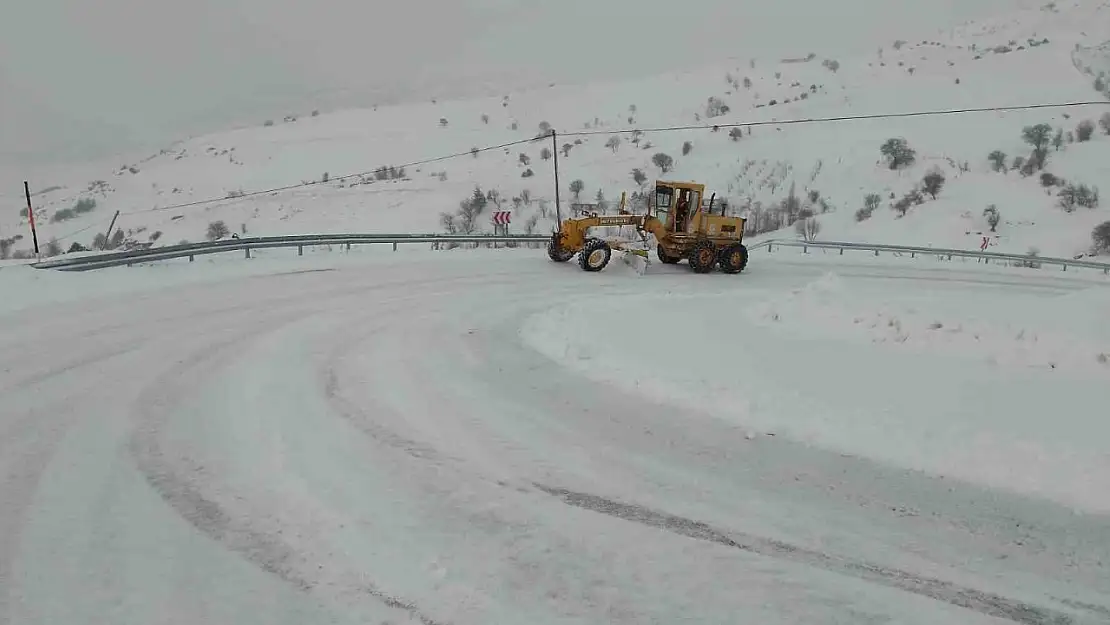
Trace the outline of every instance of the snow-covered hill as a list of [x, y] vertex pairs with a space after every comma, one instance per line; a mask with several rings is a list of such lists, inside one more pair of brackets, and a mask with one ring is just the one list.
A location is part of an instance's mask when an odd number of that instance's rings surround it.
[[[90, 244], [120, 210], [117, 226], [131, 242], [159, 244], [206, 238], [213, 222], [222, 221], [229, 231], [255, 235], [348, 231], [444, 231], [446, 219], [478, 188], [514, 210], [512, 231], [548, 232], [554, 221], [552, 161], [542, 158], [551, 140], [528, 142], [549, 124], [557, 130], [564, 210], [574, 201], [608, 203], [642, 188], [632, 174], [703, 182], [748, 219], [755, 235], [784, 228], [777, 236], [795, 236], [794, 220], [814, 213], [820, 238], [970, 248], [988, 236], [997, 251], [1063, 256], [1092, 253], [1092, 228], [1110, 220], [1110, 204], [1095, 197], [1110, 175], [1110, 49], [1110, 2], [1086, 0], [1017, 10], [989, 20], [968, 23], [917, 41], [892, 40], [860, 58], [832, 58], [800, 41], [794, 58], [731, 61], [699, 70], [583, 87], [556, 86], [494, 97], [316, 114], [310, 110], [248, 128], [181, 141], [145, 158], [71, 176], [33, 182], [41, 242], [56, 239], [61, 248]], [[816, 123], [781, 123], [790, 120], [976, 107], [1001, 107], [1076, 101], [1106, 101], [1079, 107]], [[15, 252], [30, 249], [26, 218], [6, 210], [0, 220], [0, 234]], [[1035, 154], [1022, 129], [1049, 124], [1043, 167], [1020, 169]], [[879, 148], [899, 137], [916, 153], [912, 164], [892, 168]], [[896, 207], [932, 171], [945, 180], [937, 195]], [[719, 124], [726, 128], [617, 134], [624, 129]], [[652, 161], [659, 152], [673, 157], [673, 169], [664, 173]], [[1062, 208], [1060, 193], [1079, 190], [1078, 205]], [[459, 153], [464, 156], [396, 169], [403, 165]], [[469, 154], [470, 149], [516, 142], [523, 144]], [[488, 206], [475, 227], [490, 231]], [[876, 209], [861, 211], [872, 193], [879, 197]], [[997, 150], [1005, 155], [1001, 169], [988, 156]], [[989, 226], [990, 205], [999, 218], [994, 233]], [[267, 188], [292, 187], [280, 192], [252, 195]], [[18, 197], [8, 193], [3, 202], [19, 205]], [[1079, 126], [1094, 124], [1088, 137]]]

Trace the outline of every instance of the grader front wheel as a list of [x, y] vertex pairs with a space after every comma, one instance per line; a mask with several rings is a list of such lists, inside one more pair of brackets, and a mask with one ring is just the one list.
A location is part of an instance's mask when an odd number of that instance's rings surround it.
[[748, 249], [742, 244], [736, 243], [726, 247], [721, 250], [718, 260], [718, 264], [722, 272], [728, 274], [735, 274], [740, 272], [746, 267], [748, 260]]
[[595, 272], [599, 271], [605, 267], [611, 259], [612, 251], [608, 243], [602, 240], [594, 239], [587, 242], [583, 248], [579, 253], [579, 264], [584, 271], [591, 272]]
[[692, 248], [689, 253], [689, 263], [694, 272], [699, 273], [706, 273], [710, 272], [717, 261], [717, 251], [713, 243], [709, 241], [698, 241]]
[[552, 241], [550, 241], [547, 247], [547, 251], [550, 259], [555, 262], [567, 262], [574, 256], [573, 252], [566, 249]]

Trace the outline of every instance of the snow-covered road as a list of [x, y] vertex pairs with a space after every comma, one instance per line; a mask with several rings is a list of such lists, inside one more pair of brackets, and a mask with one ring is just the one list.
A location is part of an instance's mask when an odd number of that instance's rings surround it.
[[[40, 279], [20, 267], [0, 270], [7, 296], [31, 297], [53, 279], [69, 290], [0, 317], [0, 624], [386, 623], [543, 625], [550, 623], [1110, 623], [1110, 516], [1096, 512], [1099, 484], [1110, 486], [1106, 447], [1110, 370], [1095, 352], [1110, 336], [1084, 326], [1084, 312], [1098, 311], [1100, 276], [1063, 276], [923, 261], [759, 255], [743, 276], [694, 276], [682, 266], [639, 278], [617, 262], [600, 275], [549, 262], [539, 250], [370, 255], [364, 260], [220, 261], [236, 268], [202, 283], [190, 282], [203, 264], [124, 269]], [[1015, 414], [1013, 430], [990, 440], [1016, 400], [974, 401], [975, 425], [932, 428], [897, 415], [898, 400], [864, 400], [892, 381], [872, 378], [881, 352], [889, 369], [940, 357], [966, 367], [976, 352], [949, 335], [944, 344], [914, 347], [912, 313], [957, 312], [997, 294], [1015, 322], [1037, 328], [1034, 301], [1080, 317], [1055, 322], [1070, 333], [1012, 353], [991, 348], [971, 379], [986, 395], [1003, 393], [1000, 378], [1072, 399], [1043, 420], [1063, 431], [1045, 447], [1061, 462], [1034, 456], [1026, 438], [1053, 431]], [[953, 398], [975, 395], [932, 361], [906, 373], [931, 390], [903, 398], [906, 412], [957, 420]], [[872, 313], [887, 328], [899, 305], [899, 331], [891, 342], [866, 333], [844, 351], [856, 360], [830, 360], [828, 337]], [[821, 355], [797, 371], [801, 384], [781, 385], [785, 354], [801, 345]], [[982, 446], [953, 448], [949, 474], [924, 461], [964, 434]], [[972, 471], [966, 456], [985, 451], [991, 470]], [[819, 307], [805, 319], [797, 298], [816, 293]], [[1038, 467], [1055, 468], [1068, 482], [1056, 490]], [[884, 310], [849, 311], [848, 302], [881, 302]], [[819, 299], [837, 289], [850, 289], [851, 298]], [[981, 342], [990, 333], [961, 317]], [[77, 300], [83, 287], [103, 294]], [[1019, 374], [998, 363], [1029, 365]], [[798, 323], [785, 336], [782, 319]]]

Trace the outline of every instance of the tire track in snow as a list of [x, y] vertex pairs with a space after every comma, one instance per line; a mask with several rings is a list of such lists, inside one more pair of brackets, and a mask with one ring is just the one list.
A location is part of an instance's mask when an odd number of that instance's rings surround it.
[[[225, 548], [239, 555], [258, 568], [304, 593], [311, 593], [320, 587], [315, 578], [316, 567], [308, 564], [300, 551], [277, 533], [260, 530], [252, 524], [250, 516], [236, 515], [213, 496], [205, 494], [204, 483], [210, 470], [183, 454], [170, 452], [161, 445], [160, 434], [171, 415], [170, 410], [160, 410], [156, 415], [142, 409], [142, 426], [134, 430], [129, 441], [129, 449], [142, 475], [155, 492], [187, 523]], [[240, 324], [228, 319], [221, 328], [231, 339], [197, 347], [192, 353], [175, 363], [141, 394], [137, 403], [141, 406], [172, 405], [186, 390], [184, 381], [197, 374], [203, 375], [208, 365], [234, 354], [245, 345], [290, 323], [303, 320], [317, 307], [307, 303], [304, 309], [282, 307], [281, 312], [260, 316], [252, 309], [239, 310], [246, 316]], [[387, 592], [360, 576], [344, 584], [392, 609], [403, 611], [424, 625], [449, 625], [422, 612], [416, 604]], [[227, 492], [226, 497], [241, 499], [241, 495]]]
[[558, 498], [567, 505], [656, 528], [686, 537], [714, 543], [771, 558], [802, 564], [923, 596], [990, 616], [1028, 625], [1071, 625], [1077, 623], [1069, 614], [933, 578], [917, 575], [906, 571], [832, 555], [768, 538], [716, 529], [706, 523], [632, 504], [624, 503], [596, 495], [534, 483], [535, 487], [547, 494]]

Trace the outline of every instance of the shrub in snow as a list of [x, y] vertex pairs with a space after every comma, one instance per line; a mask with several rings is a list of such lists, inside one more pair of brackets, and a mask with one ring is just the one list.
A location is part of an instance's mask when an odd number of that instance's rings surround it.
[[727, 114], [731, 109], [720, 99], [715, 96], [711, 96], [707, 101], [705, 112], [706, 117], [711, 118]]
[[580, 179], [576, 179], [570, 183], [569, 188], [570, 192], [573, 194], [576, 201], [579, 200], [580, 195], [584, 188], [584, 182]]
[[642, 186], [648, 179], [646, 175], [642, 169], [636, 168], [632, 170], [631, 175], [634, 181], [638, 186]]
[[795, 231], [806, 241], [811, 241], [815, 240], [817, 235], [820, 231], [820, 224], [817, 218], [810, 215], [799, 219], [795, 224]]
[[1048, 172], [1043, 172], [1040, 177], [1040, 182], [1043, 187], [1048, 188], [1056, 185], [1061, 181], [1056, 176]]
[[833, 72], [837, 72], [840, 66], [839, 62], [833, 59], [827, 59], [822, 62], [823, 66]]
[[1058, 150], [1065, 144], [1064, 132], [1062, 128], [1058, 129], [1052, 140], [1052, 144], [1056, 151], [1060, 151]]
[[864, 208], [870, 211], [874, 211], [879, 205], [881, 201], [881, 196], [876, 193], [870, 193], [865, 196], [864, 201]]
[[855, 219], [857, 222], [861, 222], [871, 217], [873, 213], [873, 209], [861, 208], [856, 211], [855, 215]]
[[1090, 140], [1093, 134], [1095, 128], [1095, 124], [1089, 120], [1084, 120], [1077, 125], [1075, 132], [1077, 142], [1085, 142]]
[[447, 212], [442, 212], [440, 215], [440, 224], [446, 234], [458, 234], [458, 225], [456, 221], [457, 215]]
[[1110, 111], [1102, 115], [1099, 119], [1099, 125], [1103, 130], [1105, 134], [1110, 135]]
[[569, 143], [564, 143], [561, 147], [561, 148], [564, 153], [564, 157], [568, 157], [569, 156], [569, 152], [574, 146], [573, 144]]
[[1006, 172], [1006, 159], [1007, 157], [1005, 153], [999, 150], [995, 150], [988, 155], [988, 159], [991, 163], [992, 169], [996, 172]]
[[904, 217], [913, 204], [912, 200], [908, 196], [904, 196], [892, 204], [892, 208], [900, 214], [898, 215]]
[[534, 173], [532, 169], [529, 168], [522, 172], [521, 177], [524, 178], [528, 178], [534, 176]]
[[481, 117], [483, 124], [488, 124], [490, 120], [489, 116], [487, 114], [483, 114]]
[[1096, 92], [1103, 93], [1107, 88], [1106, 82], [1102, 76], [1100, 76], [1095, 78], [1093, 85]]
[[687, 155], [691, 152], [693, 147], [692, 142], [688, 141], [685, 141], [682, 146], [682, 152], [683, 156]]
[[1099, 253], [1104, 252], [1110, 252], [1110, 221], [1106, 221], [1096, 226], [1092, 231], [1092, 238], [1094, 245], [1095, 251]]
[[923, 179], [922, 183], [924, 191], [930, 195], [935, 200], [946, 180], [944, 174], [939, 170], [932, 170]]
[[1013, 160], [1011, 165], [1011, 169], [1016, 170], [1021, 170], [1025, 163], [1025, 157], [1021, 156], [1016, 156]]
[[1099, 196], [1097, 188], [1092, 188], [1085, 185], [1067, 184], [1058, 192], [1058, 206], [1067, 212], [1072, 212], [1078, 207], [1093, 208], [1097, 208], [1099, 203]]
[[1022, 140], [1029, 144], [1035, 149], [1046, 149], [1049, 144], [1052, 134], [1052, 129], [1050, 125], [1042, 123], [1036, 125], [1024, 127], [1022, 131]]
[[[220, 220], [209, 223], [207, 228], [206, 237], [208, 240], [213, 241], [220, 239], [229, 235], [230, 231], [224, 221]], [[121, 231], [117, 231], [119, 234]]]
[[530, 158], [524, 153], [519, 153], [518, 160], [521, 164], [526, 166], [530, 164]]
[[50, 257], [61, 255], [63, 251], [60, 244], [57, 240], [52, 238], [47, 244], [44, 249], [45, 256]]
[[655, 154], [652, 158], [652, 163], [656, 166], [660, 168], [661, 172], [665, 174], [670, 171], [673, 167], [674, 162], [672, 157], [664, 153], [660, 152]]
[[998, 224], [1000, 223], [1000, 214], [997, 208], [993, 203], [984, 209], [983, 213], [991, 232], [995, 232]]
[[617, 136], [613, 136], [608, 139], [605, 145], [615, 153], [618, 149], [621, 143], [621, 139]]
[[598, 211], [602, 214], [606, 214], [608, 206], [608, 203], [602, 190], [599, 188], [595, 196], [595, 202], [598, 206]]
[[1032, 176], [1039, 168], [1043, 162], [1043, 156], [1045, 153], [1038, 150], [1035, 150], [1028, 159], [1024, 159], [1019, 170], [1020, 174], [1024, 177]]
[[742, 129], [738, 127], [734, 127], [729, 131], [729, 136], [733, 141], [737, 141], [743, 137], [743, 133]]
[[890, 138], [881, 146], [880, 151], [882, 155], [887, 161], [891, 170], [911, 165], [916, 161], [916, 152], [909, 146], [907, 141], [903, 138]]
[[540, 157], [541, 155], [541, 160], [546, 161], [552, 159], [552, 154], [551, 149], [546, 147], [541, 150]]
[[440, 127], [446, 127], [448, 124], [448, 120], [445, 118], [440, 118], [439, 123]]

